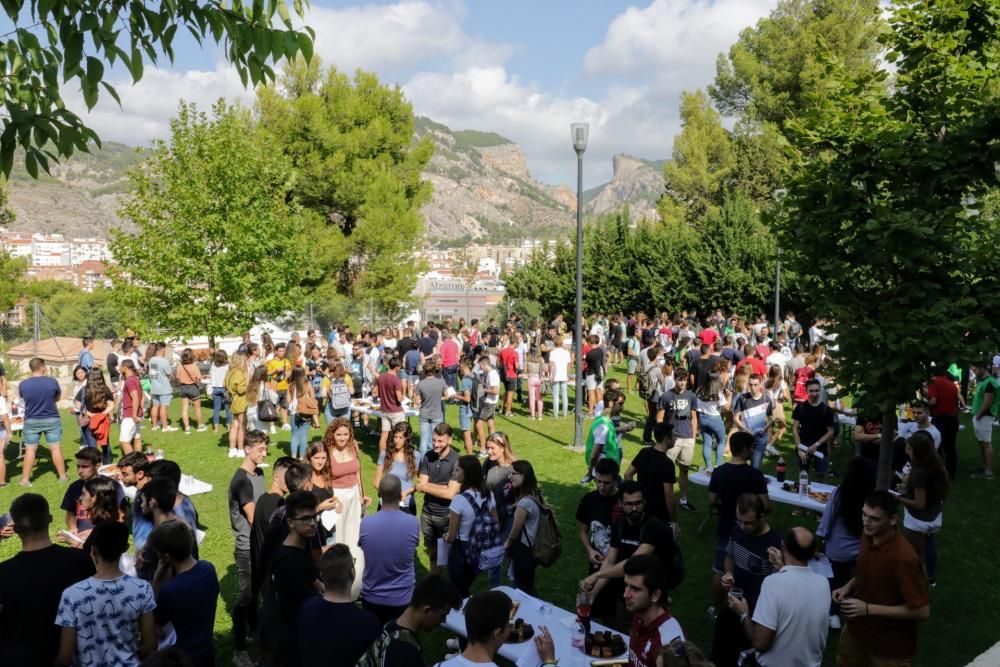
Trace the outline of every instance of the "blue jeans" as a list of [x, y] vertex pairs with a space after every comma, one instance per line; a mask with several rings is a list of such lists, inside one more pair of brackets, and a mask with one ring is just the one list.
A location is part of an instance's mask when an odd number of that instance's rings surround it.
[[224, 401], [226, 391], [224, 387], [215, 387], [212, 389], [213, 411], [213, 425], [218, 426], [220, 422], [220, 415], [223, 405], [225, 406], [226, 420], [227, 426], [232, 424], [231, 404]]
[[307, 416], [295, 415], [291, 420], [291, 447], [290, 452], [292, 457], [300, 458], [304, 455], [307, 448], [309, 430], [311, 423], [311, 418]]
[[419, 419], [419, 450], [418, 461], [432, 449], [432, 439], [434, 428], [444, 420], [435, 420]]
[[456, 385], [456, 381], [459, 371], [459, 365], [447, 367], [442, 369], [442, 377], [448, 387], [454, 388]]
[[560, 396], [563, 406], [563, 415], [568, 414], [568, 381], [553, 381], [552, 384], [553, 416], [559, 417]]
[[[703, 455], [706, 467], [712, 468], [724, 463], [724, 456], [726, 440], [725, 427], [722, 417], [718, 415], [709, 415], [699, 412], [698, 416], [699, 428], [701, 432], [703, 441]], [[712, 464], [712, 454], [714, 448], [716, 456], [716, 464]]]
[[768, 441], [768, 435], [766, 431], [765, 433], [754, 434], [754, 448], [751, 457], [751, 464], [753, 468], [757, 469], [761, 468], [762, 461], [765, 454]]
[[96, 436], [89, 426], [80, 427], [81, 433], [81, 447], [97, 447], [97, 441]]
[[328, 426], [336, 417], [343, 417], [350, 420], [351, 416], [351, 407], [339, 410], [334, 410], [332, 407], [331, 401], [327, 398], [324, 408], [326, 423]]

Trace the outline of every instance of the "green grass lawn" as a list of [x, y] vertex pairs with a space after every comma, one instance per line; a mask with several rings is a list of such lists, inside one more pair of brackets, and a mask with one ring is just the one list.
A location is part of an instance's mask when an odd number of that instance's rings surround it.
[[[943, 529], [939, 536], [940, 562], [937, 588], [932, 592], [931, 619], [923, 624], [917, 665], [965, 665], [999, 639], [1000, 613], [992, 570], [997, 550], [996, 483], [970, 480], [967, 473], [980, 460], [967, 418], [959, 437], [959, 479], [947, 503]], [[555, 566], [538, 572], [538, 595], [564, 608], [572, 608], [580, 577], [586, 574], [585, 557], [576, 537], [575, 509], [584, 489], [577, 483], [584, 472], [583, 456], [563, 448], [573, 436], [573, 418], [545, 418], [542, 422], [526, 420], [526, 408], [517, 407], [513, 419], [497, 417], [497, 428], [510, 436], [517, 457], [532, 461], [547, 499], [556, 507], [564, 539], [564, 555]], [[220, 666], [227, 664], [231, 648], [229, 605], [236, 590], [235, 567], [232, 560], [233, 543], [227, 514], [226, 489], [239, 460], [226, 458], [227, 444], [225, 432], [149, 434], [148, 442], [165, 450], [167, 457], [177, 461], [185, 472], [214, 485], [213, 493], [193, 497], [207, 535], [201, 547], [202, 557], [213, 561], [222, 580], [222, 601], [215, 621]], [[707, 616], [715, 519], [697, 530], [708, 509], [706, 489], [692, 485], [691, 497], [699, 512], [681, 514], [681, 543], [686, 563], [686, 578], [673, 597], [673, 611], [690, 639], [708, 651], [713, 629]], [[64, 526], [62, 512], [57, 509], [65, 487], [57, 484], [45, 447], [41, 447], [33, 491], [46, 495], [53, 508], [53, 533]], [[20, 469], [14, 444], [7, 448], [8, 476], [14, 482], [0, 491], [0, 512], [22, 491], [17, 484]], [[802, 524], [813, 530], [818, 520], [792, 517], [788, 507], [777, 504], [770, 525], [780, 531]], [[363, 440], [365, 480], [370, 489], [378, 440], [366, 436]], [[73, 419], [64, 416], [65, 450], [71, 461], [79, 435]], [[440, 631], [425, 641], [428, 659], [434, 662], [441, 659], [445, 633]], [[288, 452], [289, 433], [279, 431], [272, 441], [269, 463]], [[636, 393], [628, 397], [624, 418], [643, 421], [643, 405]], [[623, 438], [626, 462], [640, 449], [641, 428]], [[841, 471], [854, 448], [844, 443], [834, 453], [835, 466]], [[17, 538], [0, 543], [0, 558], [8, 558], [20, 548]], [[825, 664], [835, 665], [837, 633], [831, 633]], [[418, 564], [418, 576], [425, 572], [426, 556], [421, 548]], [[457, 429], [457, 408], [449, 407], [448, 420]], [[790, 458], [791, 438], [787, 435], [783, 448]], [[774, 460], [766, 461], [765, 470], [773, 475]], [[179, 401], [175, 401], [172, 418], [179, 412]], [[205, 416], [211, 415], [210, 402], [206, 401]], [[322, 432], [314, 430], [311, 440], [319, 439]], [[480, 588], [485, 585], [485, 575], [476, 582]]]

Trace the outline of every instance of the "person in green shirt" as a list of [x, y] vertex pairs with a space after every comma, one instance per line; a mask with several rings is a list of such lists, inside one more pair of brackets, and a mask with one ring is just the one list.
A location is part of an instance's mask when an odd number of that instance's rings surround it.
[[993, 480], [993, 458], [992, 441], [993, 423], [1000, 405], [997, 399], [997, 381], [990, 373], [990, 363], [971, 367], [977, 379], [977, 384], [971, 407], [973, 428], [979, 445], [983, 464], [983, 470], [972, 475], [975, 479]]
[[613, 420], [619, 416], [624, 406], [625, 394], [619, 389], [607, 389], [604, 397], [605, 409], [592, 423], [587, 436], [585, 451], [585, 459], [588, 463], [588, 469], [580, 484], [587, 484], [592, 481], [594, 467], [600, 458], [611, 458], [621, 465], [622, 453], [619, 437], [635, 428], [635, 422], [628, 422], [616, 427]]

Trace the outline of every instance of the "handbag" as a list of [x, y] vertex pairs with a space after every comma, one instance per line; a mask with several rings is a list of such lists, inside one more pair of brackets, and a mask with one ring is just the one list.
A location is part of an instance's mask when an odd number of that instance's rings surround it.
[[278, 421], [277, 407], [273, 401], [266, 397], [265, 397], [257, 402], [257, 421], [268, 423]]
[[297, 414], [305, 416], [311, 416], [318, 415], [318, 403], [314, 395], [310, 392], [306, 392], [301, 396], [297, 397]]

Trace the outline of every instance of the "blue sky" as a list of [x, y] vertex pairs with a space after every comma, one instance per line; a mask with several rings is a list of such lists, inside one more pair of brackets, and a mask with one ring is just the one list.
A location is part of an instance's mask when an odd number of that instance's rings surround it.
[[[455, 128], [497, 131], [523, 146], [531, 172], [543, 182], [574, 184], [576, 160], [571, 148], [568, 127], [575, 119], [591, 123], [591, 136], [584, 177], [588, 188], [611, 178], [611, 156], [621, 152], [651, 159], [667, 158], [680, 124], [677, 113], [680, 91], [705, 87], [712, 80], [718, 53], [726, 51], [742, 30], [770, 12], [778, 0], [650, 0], [635, 3], [589, 0], [400, 0], [396, 2], [351, 3], [327, 0], [313, 3], [305, 21], [317, 31], [316, 50], [325, 63], [349, 71], [360, 68], [377, 72], [384, 81], [401, 85], [416, 112]], [[111, 75], [122, 98], [122, 109], [106, 96], [86, 119], [105, 138], [138, 145], [167, 135], [168, 122], [181, 98], [207, 108], [219, 96], [252, 104], [252, 92], [244, 90], [216, 46], [200, 48], [191, 39], [176, 44], [177, 59], [172, 67], [148, 68], [142, 82], [133, 88], [119, 71]], [[65, 90], [70, 105], [81, 110], [79, 91]]]

